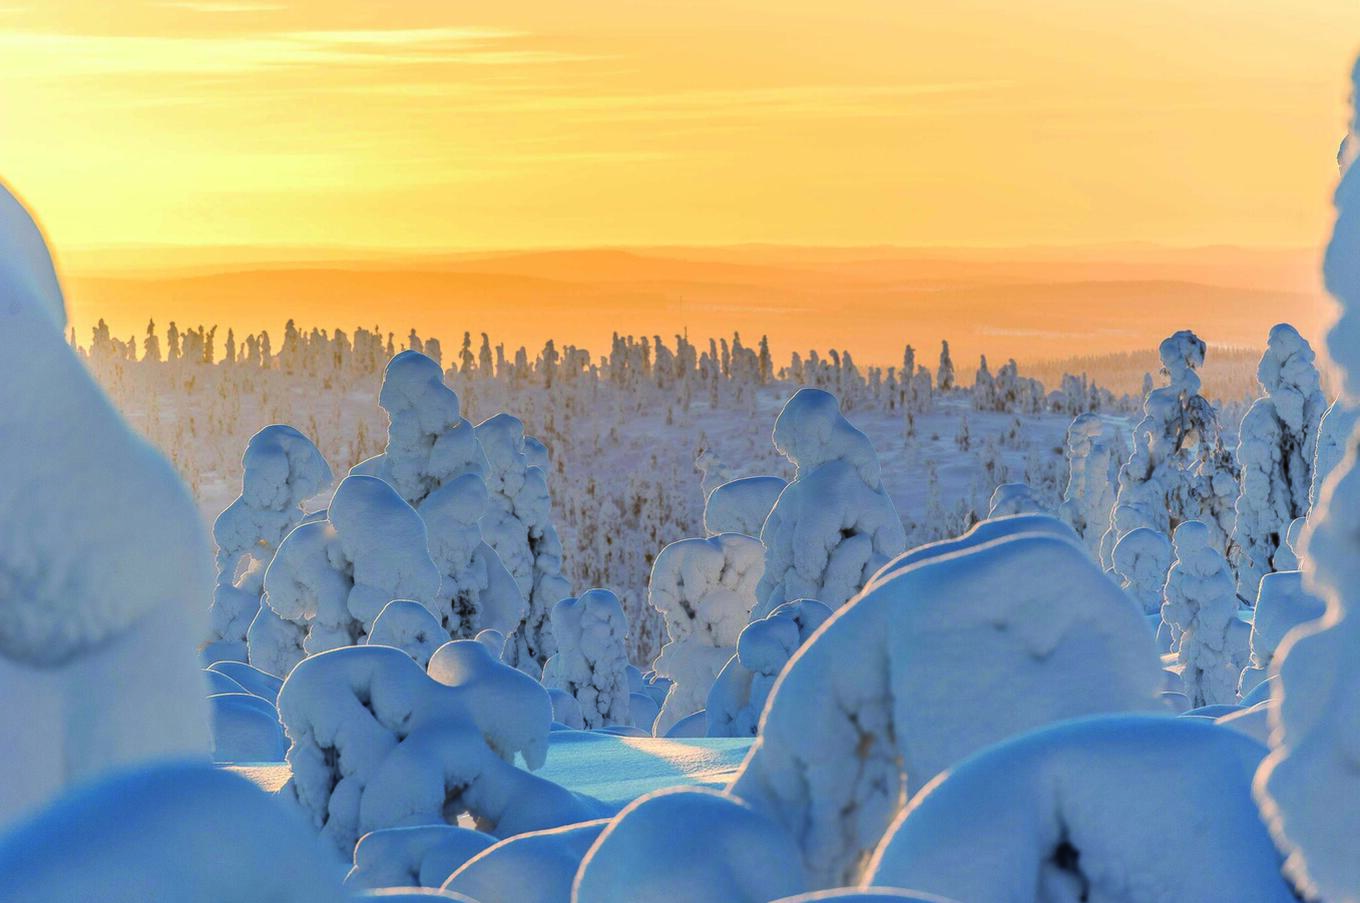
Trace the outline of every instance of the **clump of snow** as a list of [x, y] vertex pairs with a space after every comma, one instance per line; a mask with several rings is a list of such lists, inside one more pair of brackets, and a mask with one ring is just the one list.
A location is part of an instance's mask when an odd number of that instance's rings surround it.
[[782, 478], [775, 476], [754, 476], [729, 481], [718, 486], [708, 494], [704, 508], [704, 523], [707, 534], [711, 536], [723, 533], [741, 533], [758, 537], [765, 521], [787, 484]]
[[304, 518], [303, 502], [331, 484], [331, 469], [310, 439], [290, 426], [275, 424], [263, 428], [250, 439], [242, 459], [243, 472], [241, 493], [216, 519], [212, 533], [217, 546], [217, 582], [210, 614], [213, 647], [219, 655], [245, 661], [247, 631], [260, 608], [264, 575], [281, 540]]
[[476, 426], [476, 434], [487, 456], [486, 480], [491, 504], [481, 520], [482, 536], [502, 559], [528, 606], [517, 623], [503, 629], [514, 630], [507, 651], [510, 663], [536, 675], [556, 649], [548, 623], [554, 604], [570, 595], [570, 587], [561, 573], [563, 552], [559, 537], [551, 519], [551, 504], [544, 470], [530, 463], [521, 421], [507, 414], [499, 414]]
[[1176, 560], [1167, 575], [1161, 612], [1163, 621], [1171, 626], [1180, 674], [1192, 707], [1236, 703], [1236, 690], [1242, 663], [1234, 661], [1230, 633], [1237, 619], [1238, 602], [1234, 591], [1232, 574], [1224, 557], [1211, 546], [1208, 526], [1198, 521], [1187, 521], [1176, 528], [1173, 539]]
[[1165, 533], [1147, 527], [1140, 527], [1127, 532], [1114, 547], [1112, 558], [1114, 574], [1120, 578], [1120, 585], [1138, 604], [1146, 615], [1160, 614], [1163, 599], [1163, 589], [1173, 558], [1172, 546]]
[[189, 493], [167, 461], [126, 424], [64, 339], [65, 304], [42, 233], [24, 206], [0, 183], [0, 375], [8, 397], [0, 412], [0, 512], [0, 680], [5, 695], [0, 724], [0, 762], [8, 776], [0, 790], [0, 823], [43, 800], [68, 783], [92, 777], [109, 768], [159, 756], [208, 755], [209, 716], [195, 647], [207, 633], [205, 603], [212, 588], [211, 547]]
[[653, 900], [683, 900], [687, 903], [761, 903], [809, 889], [808, 880], [800, 864], [799, 852], [789, 835], [771, 819], [739, 800], [704, 788], [677, 788], [646, 795], [625, 808], [602, 832], [582, 862], [574, 884], [572, 903], [641, 903]]
[[745, 627], [740, 634], [736, 653], [724, 666], [709, 692], [706, 702], [706, 733], [712, 737], [755, 736], [760, 718], [776, 679], [796, 652], [832, 614], [831, 609], [818, 600], [802, 599], [782, 604], [764, 618], [758, 619]]
[[214, 693], [208, 697], [212, 720], [212, 759], [219, 763], [281, 762], [288, 747], [276, 710], [265, 700], [244, 692]]
[[282, 684], [280, 679], [242, 662], [230, 661], [222, 661], [211, 664], [206, 670], [210, 673], [217, 673], [225, 676], [248, 692], [268, 701], [272, 704], [276, 702], [278, 692]]
[[526, 609], [525, 598], [498, 554], [484, 541], [480, 523], [488, 505], [488, 492], [481, 475], [468, 473], [452, 479], [428, 495], [418, 511], [426, 525], [429, 553], [441, 576], [435, 607], [448, 634], [456, 638], [469, 638], [486, 629], [494, 630], [504, 635], [518, 625]]
[[354, 849], [354, 865], [345, 880], [346, 885], [358, 889], [393, 887], [411, 887], [440, 888], [453, 873], [470, 859], [497, 842], [494, 837], [475, 830], [444, 824], [385, 829], [364, 834]]
[[825, 391], [803, 388], [790, 399], [777, 418], [773, 432], [774, 446], [798, 468], [793, 482], [785, 488], [765, 522], [760, 537], [766, 549], [765, 570], [757, 591], [757, 615], [763, 617], [782, 603], [800, 598], [816, 598], [835, 609], [851, 598], [880, 567], [905, 547], [905, 532], [892, 502], [882, 486], [879, 462], [867, 437], [842, 417], [836, 398]]
[[386, 367], [378, 402], [390, 418], [385, 452], [355, 466], [350, 473], [376, 476], [391, 484], [408, 504], [418, 509], [428, 495], [446, 483], [465, 473], [484, 474], [487, 468], [486, 460], [471, 423], [461, 417], [458, 395], [443, 382], [443, 371], [435, 361], [416, 350], [407, 350], [395, 355]]
[[1274, 562], [1291, 521], [1307, 514], [1317, 440], [1318, 424], [1326, 406], [1312, 348], [1290, 324], [1278, 324], [1270, 330], [1267, 349], [1258, 367], [1258, 379], [1267, 394], [1255, 401], [1241, 422], [1237, 455], [1241, 470], [1241, 487], [1237, 502], [1233, 544], [1236, 552], [1237, 590], [1243, 599], [1254, 600], [1261, 577], [1280, 567]]
[[541, 766], [546, 754], [550, 709], [543, 689], [523, 675], [492, 660], [483, 645], [471, 640], [447, 644], [431, 660], [429, 677], [401, 650], [380, 646], [348, 647], [309, 657], [293, 670], [279, 695], [279, 711], [291, 742], [287, 757], [292, 774], [282, 794], [296, 801], [320, 833], [347, 855], [362, 834], [384, 828], [450, 822], [467, 812], [480, 830], [498, 836], [563, 824], [594, 816], [595, 812], [567, 791], [514, 766], [517, 753], [531, 769]]
[[649, 601], [664, 617], [668, 640], [654, 664], [656, 674], [672, 681], [653, 730], [663, 736], [677, 721], [704, 708], [710, 688], [735, 651], [738, 640], [756, 603], [756, 590], [763, 568], [763, 546], [753, 536], [741, 533], [722, 533], [706, 539], [684, 539], [664, 547], [655, 560], [649, 585]]
[[[1360, 782], [1360, 660], [1355, 651], [1360, 648], [1360, 542], [1360, 475], [1352, 436], [1350, 451], [1325, 483], [1305, 541], [1312, 589], [1327, 602], [1324, 617], [1289, 633], [1278, 651], [1277, 718], [1272, 736], [1273, 749], [1257, 776], [1257, 789], [1264, 817], [1287, 855], [1287, 870], [1307, 896], [1343, 903], [1360, 899]], [[1344, 395], [1352, 405], [1360, 398], [1360, 258], [1360, 171], [1353, 164], [1345, 171], [1336, 194], [1337, 219], [1325, 259], [1324, 273], [1328, 289], [1341, 304], [1341, 313], [1328, 335], [1329, 352], [1341, 371]], [[1351, 120], [1351, 141], [1360, 130], [1359, 113]], [[1360, 66], [1354, 72], [1356, 96], [1360, 98]]]
[[574, 697], [580, 706], [585, 727], [589, 729], [631, 724], [626, 647], [628, 625], [619, 599], [609, 590], [591, 589], [579, 597], [562, 599], [552, 608], [551, 623], [558, 649], [543, 668], [543, 683], [546, 687], [562, 689]]
[[1265, 575], [1260, 582], [1259, 591], [1254, 610], [1250, 639], [1250, 664], [1242, 671], [1238, 690], [1245, 698], [1269, 675], [1276, 651], [1290, 631], [1300, 625], [1321, 618], [1326, 610], [1325, 602], [1306, 588], [1303, 572], [1295, 570], [1277, 572]]
[[1028, 484], [1020, 482], [1000, 483], [994, 490], [989, 502], [988, 518], [1010, 515], [1044, 513], [1046, 508], [1034, 495], [1033, 491]]
[[599, 819], [546, 830], [523, 833], [499, 842], [470, 860], [450, 877], [443, 888], [477, 900], [490, 901], [503, 900], [518, 903], [567, 903], [572, 900], [572, 885], [581, 862], [606, 825], [607, 820]]
[[[566, 690], [556, 687], [550, 687], [548, 691], [553, 713], [552, 717], [554, 722], [573, 730], [585, 730], [586, 726], [580, 703], [576, 699], [576, 697]], [[631, 714], [631, 693], [630, 695], [630, 716]]]
[[394, 600], [386, 605], [375, 619], [365, 641], [369, 645], [391, 646], [406, 652], [421, 668], [425, 668], [434, 652], [449, 641], [449, 634], [440, 621], [424, 604], [410, 600]]
[[1042, 534], [1022, 534], [928, 559], [875, 580], [858, 599], [838, 612], [788, 664], [767, 707], [760, 734], [731, 791], [779, 821], [796, 838], [817, 887], [852, 882], [898, 808], [903, 797], [973, 752], [1024, 731], [1063, 719], [1106, 712], [1158, 710], [1162, 671], [1151, 632], [1138, 608], [1106, 577], [1078, 541]]
[[[1084, 899], [1124, 903], [1158, 900], [1230, 900], [1254, 903], [1288, 903], [1296, 898], [1280, 874], [1280, 858], [1256, 812], [1251, 793], [1252, 775], [1266, 749], [1243, 734], [1198, 719], [1123, 716], [1086, 719], [1043, 729], [983, 751], [947, 773], [916, 796], [885, 837], [869, 868], [869, 884], [917, 889], [967, 901], [1020, 899], [1046, 903]], [[1169, 826], [1196, 826], [1168, 841]]]
[[160, 900], [182, 903], [334, 903], [342, 898], [343, 864], [295, 814], [243, 778], [205, 764], [175, 763], [122, 772], [74, 791], [0, 835], [0, 897], [8, 903], [51, 903], [55, 901], [99, 901], [103, 903], [146, 903]]
[[1060, 515], [1083, 539], [1093, 554], [1099, 555], [1101, 540], [1110, 523], [1110, 512], [1114, 505], [1119, 459], [1103, 418], [1093, 413], [1082, 413], [1073, 420], [1067, 432], [1066, 453], [1069, 470], [1069, 479], [1059, 511]]
[[337, 489], [324, 520], [301, 524], [284, 538], [265, 576], [265, 603], [247, 635], [251, 665], [283, 677], [306, 655], [363, 642], [376, 617], [391, 600], [410, 599], [430, 606], [440, 586], [440, 576], [427, 551], [426, 528], [419, 515], [385, 482], [371, 476], [348, 476]]

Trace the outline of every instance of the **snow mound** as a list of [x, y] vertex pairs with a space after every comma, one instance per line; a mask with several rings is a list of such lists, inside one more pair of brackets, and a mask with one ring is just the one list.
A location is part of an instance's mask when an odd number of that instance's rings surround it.
[[774, 689], [757, 739], [732, 792], [779, 820], [797, 840], [817, 887], [851, 883], [898, 808], [900, 798], [975, 751], [1025, 731], [1063, 719], [1107, 712], [1159, 710], [1162, 672], [1153, 637], [1140, 612], [1105, 576], [1078, 541], [1041, 534], [1021, 534], [922, 561], [879, 580], [825, 624], [791, 661]]
[[354, 865], [345, 880], [346, 885], [357, 889], [396, 888], [440, 888], [451, 875], [466, 862], [496, 842], [494, 837], [475, 830], [450, 825], [440, 824], [387, 829], [371, 832], [360, 839], [354, 851]]
[[103, 903], [147, 903], [152, 900], [179, 903], [334, 903], [344, 897], [340, 882], [344, 866], [294, 813], [241, 777], [207, 765], [175, 763], [122, 772], [64, 796], [28, 820], [13, 826], [0, 839], [0, 898], [9, 903], [51, 903], [55, 901], [99, 901]]
[[711, 687], [733, 654], [756, 601], [756, 590], [764, 565], [762, 544], [749, 534], [725, 533], [705, 539], [684, 539], [668, 545], [656, 556], [649, 583], [649, 602], [664, 618], [668, 640], [654, 664], [656, 674], [672, 681], [654, 728], [657, 735], [664, 735], [677, 721], [704, 708]]
[[762, 527], [760, 538], [766, 549], [765, 568], [757, 593], [759, 603], [754, 614], [762, 618], [783, 602], [801, 598], [817, 598], [834, 609], [854, 595], [877, 569], [905, 548], [905, 532], [892, 502], [882, 486], [879, 462], [867, 437], [841, 415], [836, 397], [822, 390], [802, 388], [787, 402], [777, 419], [773, 433], [775, 447], [797, 467], [795, 479], [783, 490]]
[[578, 597], [560, 600], [552, 610], [552, 630], [557, 642], [557, 652], [547, 661], [543, 671], [543, 685], [566, 691], [578, 701], [586, 729], [631, 724], [626, 649], [627, 621], [618, 598], [608, 590], [592, 589]]
[[410, 600], [393, 600], [386, 605], [375, 619], [365, 641], [367, 645], [381, 645], [395, 647], [407, 653], [420, 667], [425, 668], [434, 652], [449, 640], [449, 635], [437, 617], [422, 603]]
[[497, 843], [469, 861], [451, 876], [443, 886], [445, 890], [460, 893], [478, 900], [503, 900], [518, 903], [571, 903], [572, 885], [581, 862], [608, 822], [600, 819], [548, 830], [524, 833]]
[[788, 482], [777, 476], [753, 476], [729, 481], [714, 488], [707, 498], [704, 508], [704, 523], [707, 534], [711, 536], [723, 533], [741, 533], [758, 537], [765, 521]]
[[940, 896], [893, 888], [839, 888], [812, 892], [784, 898], [772, 903], [821, 903], [821, 901], [840, 901], [840, 903], [879, 903], [894, 900], [904, 903], [959, 903]]
[[759, 903], [807, 890], [807, 878], [800, 866], [797, 846], [776, 823], [741, 801], [708, 789], [680, 788], [653, 793], [632, 803], [607, 825], [582, 862], [575, 883], [572, 903], [639, 903], [662, 900], [683, 900], [687, 903]]
[[[1174, 900], [1232, 900], [1241, 903], [1287, 903], [1295, 898], [1280, 874], [1280, 858], [1258, 816], [1251, 795], [1252, 774], [1266, 751], [1260, 744], [1237, 732], [1197, 719], [1122, 716], [1087, 719], [1043, 729], [988, 749], [958, 765], [916, 796], [885, 837], [869, 868], [869, 884], [919, 889], [963, 900], [1029, 900], [1044, 903], [1082, 899], [1123, 903]], [[1168, 843], [1168, 828], [1194, 825], [1177, 833]]]
[[866, 586], [866, 590], [892, 577], [911, 566], [927, 559], [951, 554], [1015, 535], [1041, 533], [1076, 542], [1078, 538], [1074, 530], [1066, 523], [1048, 514], [1031, 513], [990, 518], [980, 521], [961, 536], [916, 547], [894, 558], [877, 573]]
[[94, 776], [106, 768], [166, 755], [206, 755], [209, 748], [209, 716], [195, 648], [207, 633], [206, 604], [212, 589], [211, 548], [190, 494], [169, 463], [127, 425], [66, 342], [64, 301], [42, 233], [22, 204], [0, 183], [0, 377], [8, 395], [0, 415], [0, 462], [6, 477], [0, 483], [0, 681], [5, 700], [0, 721], [0, 765], [23, 780], [6, 780], [0, 792], [0, 823], [48, 797], [71, 781]]
[[209, 697], [212, 721], [212, 761], [238, 763], [277, 762], [282, 760], [288, 747], [278, 716], [272, 705], [258, 697], [241, 692], [216, 694]]

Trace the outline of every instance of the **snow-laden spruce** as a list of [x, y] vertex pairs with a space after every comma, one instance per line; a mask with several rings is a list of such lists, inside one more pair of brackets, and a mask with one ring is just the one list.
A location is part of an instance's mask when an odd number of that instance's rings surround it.
[[350, 888], [439, 888], [461, 866], [496, 842], [495, 837], [476, 830], [445, 824], [433, 824], [377, 830], [364, 835], [354, 849], [354, 865], [344, 880]]
[[1237, 592], [1244, 600], [1255, 600], [1261, 577], [1278, 568], [1274, 559], [1292, 520], [1307, 515], [1317, 441], [1318, 425], [1326, 406], [1312, 348], [1293, 326], [1279, 323], [1270, 330], [1267, 346], [1256, 375], [1266, 394], [1255, 401], [1241, 422], [1237, 458], [1241, 471], [1233, 544], [1236, 554]]
[[507, 652], [509, 662], [536, 675], [556, 649], [549, 623], [552, 606], [570, 594], [570, 586], [561, 574], [563, 550], [551, 517], [551, 504], [544, 470], [529, 463], [522, 422], [507, 414], [499, 414], [476, 426], [476, 434], [489, 462], [485, 474], [490, 502], [481, 520], [482, 537], [496, 551], [514, 579], [528, 606], [519, 624], [502, 629], [513, 630]]
[[1112, 549], [1112, 571], [1120, 580], [1120, 585], [1147, 615], [1160, 615], [1166, 578], [1174, 557], [1171, 543], [1165, 533], [1146, 527], [1138, 527], [1126, 533]]
[[[1083, 413], [1073, 420], [1067, 431], [1066, 450], [1069, 479], [1059, 511], [1060, 516], [1077, 532], [1095, 555], [1099, 555], [1102, 538], [1110, 522], [1110, 514], [1114, 505], [1119, 456], [1103, 419], [1094, 413]], [[1107, 568], [1112, 562], [1105, 560]]]
[[1295, 570], [1267, 574], [1262, 578], [1253, 612], [1250, 640], [1250, 662], [1242, 671], [1238, 688], [1239, 695], [1246, 696], [1269, 676], [1276, 652], [1287, 634], [1297, 626], [1320, 618], [1325, 612], [1325, 603], [1306, 588], [1303, 572]]
[[210, 727], [203, 680], [194, 650], [207, 633], [206, 610], [212, 587], [212, 548], [189, 493], [167, 461], [128, 426], [66, 342], [64, 300], [43, 235], [30, 214], [0, 182], [0, 376], [8, 398], [0, 410], [0, 680], [0, 765], [7, 777], [0, 785], [0, 825], [71, 783], [92, 778], [110, 768], [161, 756], [208, 756]]
[[466, 473], [447, 482], [427, 496], [418, 511], [426, 526], [429, 553], [440, 575], [439, 589], [432, 602], [449, 635], [457, 639], [471, 638], [488, 629], [507, 634], [519, 624], [526, 610], [524, 596], [498, 554], [483, 539], [481, 520], [488, 506], [489, 495], [482, 477], [474, 473]]
[[391, 600], [410, 599], [432, 608], [440, 583], [439, 573], [428, 555], [425, 522], [387, 483], [372, 476], [348, 476], [337, 488], [324, 520], [301, 524], [284, 537], [264, 578], [265, 601], [248, 634], [249, 663], [269, 673], [285, 677], [304, 656], [363, 642], [376, 617]]
[[943, 551], [902, 568], [886, 567], [855, 601], [841, 609], [788, 664], [766, 709], [761, 732], [731, 792], [778, 820], [796, 838], [816, 887], [853, 883], [904, 797], [970, 754], [1013, 735], [1062, 719], [1107, 712], [1158, 710], [1162, 671], [1151, 631], [1139, 609], [1102, 572], [1067, 526], [1048, 517], [1070, 539], [1051, 533], [1022, 533], [979, 545]]
[[798, 849], [785, 831], [771, 819], [739, 800], [711, 790], [695, 788], [674, 788], [653, 793], [636, 800], [610, 821], [582, 861], [575, 880], [571, 903], [645, 903], [667, 900], [689, 903], [763, 903], [808, 889], [808, 882], [799, 861]]
[[783, 490], [763, 526], [760, 538], [765, 547], [765, 569], [758, 589], [756, 615], [762, 618], [783, 602], [814, 597], [835, 609], [852, 597], [885, 562], [903, 550], [906, 540], [901, 520], [882, 484], [879, 461], [867, 437], [841, 415], [836, 397], [821, 390], [803, 388], [788, 401], [777, 418], [773, 432], [774, 445], [796, 468], [795, 479]]
[[497, 837], [578, 821], [599, 814], [569, 792], [513, 765], [517, 753], [531, 769], [545, 761], [551, 714], [546, 692], [526, 675], [494, 660], [480, 642], [465, 640], [445, 644], [431, 660], [428, 675], [402, 651], [385, 646], [354, 646], [307, 657], [293, 671], [279, 695], [279, 711], [291, 742], [287, 757], [292, 774], [281, 794], [297, 802], [319, 832], [347, 856], [361, 835], [384, 828], [451, 822], [468, 813], [479, 829]]
[[374, 620], [365, 640], [366, 645], [382, 645], [397, 648], [408, 654], [423, 670], [435, 651], [450, 640], [449, 634], [440, 621], [424, 604], [411, 600], [399, 599], [388, 603]]
[[560, 600], [551, 611], [551, 627], [557, 643], [557, 650], [544, 666], [542, 683], [547, 687], [564, 690], [576, 699], [580, 706], [584, 725], [588, 729], [631, 724], [626, 646], [628, 625], [622, 606], [614, 593], [604, 589], [592, 589], [578, 596]]
[[1252, 774], [1265, 753], [1264, 747], [1241, 733], [1195, 719], [1120, 716], [1084, 719], [1039, 730], [990, 748], [960, 764], [917, 795], [884, 838], [869, 868], [869, 883], [876, 886], [904, 887], [966, 901], [1019, 900], [1048, 903], [1088, 900], [1110, 903], [1149, 903], [1153, 901], [1233, 901], [1237, 903], [1288, 903], [1296, 899], [1280, 874], [1280, 858], [1257, 814], [1251, 795]]
[[209, 765], [178, 762], [122, 771], [78, 789], [0, 835], [0, 898], [7, 903], [44, 903], [86, 901], [105, 903], [262, 903], [336, 903], [346, 898], [341, 885], [343, 863], [297, 815], [242, 777]]
[[[1360, 761], [1360, 539], [1360, 474], [1352, 435], [1350, 451], [1325, 484], [1305, 542], [1311, 588], [1327, 602], [1324, 617], [1290, 633], [1278, 651], [1277, 712], [1272, 751], [1257, 776], [1257, 787], [1263, 814], [1287, 854], [1287, 870], [1308, 896], [1344, 903], [1360, 900]], [[1324, 273], [1328, 289], [1341, 305], [1340, 316], [1328, 334], [1328, 351], [1344, 377], [1341, 389], [1350, 403], [1360, 402], [1360, 168], [1349, 166], [1336, 193], [1337, 220], [1325, 258]], [[1360, 134], [1360, 110], [1351, 121], [1351, 142]], [[1354, 69], [1355, 97], [1360, 101], [1360, 66]]]
[[392, 485], [407, 503], [418, 508], [434, 490], [465, 473], [484, 474], [488, 466], [471, 423], [461, 416], [458, 395], [443, 382], [443, 372], [436, 362], [419, 351], [409, 350], [395, 355], [386, 367], [378, 401], [390, 419], [384, 453], [357, 464], [349, 473], [379, 477]]
[[672, 682], [653, 730], [661, 737], [679, 720], [705, 708], [710, 688], [733, 654], [756, 601], [756, 590], [763, 568], [763, 547], [755, 537], [741, 533], [722, 533], [707, 539], [689, 538], [667, 545], [655, 559], [649, 584], [649, 602], [664, 618], [668, 640], [653, 665], [656, 674]]
[[1234, 591], [1232, 574], [1226, 560], [1211, 544], [1208, 527], [1200, 521], [1187, 521], [1176, 528], [1173, 538], [1175, 560], [1167, 574], [1161, 611], [1162, 620], [1170, 626], [1180, 674], [1192, 707], [1234, 703], [1242, 665], [1234, 656], [1235, 626], [1242, 623], [1237, 618], [1238, 601]]
[[303, 502], [329, 486], [333, 478], [330, 467], [311, 440], [293, 427], [276, 423], [259, 430], [250, 440], [242, 458], [243, 473], [241, 494], [216, 518], [212, 533], [217, 546], [217, 581], [210, 614], [212, 657], [246, 661], [246, 634], [260, 607], [264, 575], [282, 539], [304, 518]]
[[776, 679], [796, 652], [832, 614], [831, 608], [816, 600], [802, 599], [782, 604], [768, 615], [747, 625], [739, 636], [735, 654], [727, 661], [709, 691], [706, 702], [706, 735], [713, 737], [744, 737], [756, 735], [760, 718]]
[[765, 521], [787, 484], [782, 478], [775, 476], [754, 476], [737, 479], [721, 484], [708, 494], [704, 508], [704, 526], [709, 536], [725, 533], [741, 533], [758, 537]]

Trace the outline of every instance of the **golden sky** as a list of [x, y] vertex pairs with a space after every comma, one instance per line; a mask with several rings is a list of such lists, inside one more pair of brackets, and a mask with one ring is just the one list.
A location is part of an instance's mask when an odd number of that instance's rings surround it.
[[946, 246], [1062, 244], [1152, 241], [1170, 244], [1317, 245], [1326, 231], [1351, 58], [1360, 44], [1360, 1], [1342, 0], [504, 0], [496, 3], [345, 0], [0, 0], [0, 173], [32, 203], [60, 249], [125, 243], [460, 248], [750, 242]]

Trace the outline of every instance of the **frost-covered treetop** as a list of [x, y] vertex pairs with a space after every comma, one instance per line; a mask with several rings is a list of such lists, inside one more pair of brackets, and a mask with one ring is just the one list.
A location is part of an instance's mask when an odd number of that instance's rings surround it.
[[1267, 350], [1258, 366], [1257, 378], [1274, 404], [1277, 415], [1291, 431], [1298, 432], [1306, 428], [1307, 408], [1312, 404], [1322, 404], [1319, 376], [1315, 363], [1316, 356], [1309, 343], [1288, 322], [1275, 325], [1270, 331]]
[[773, 441], [777, 450], [797, 466], [797, 477], [801, 478], [809, 471], [828, 462], [842, 460], [853, 466], [865, 483], [874, 490], [881, 488], [881, 473], [878, 458], [868, 438], [845, 419], [835, 396], [819, 389], [802, 388], [787, 402], [776, 420], [773, 432]]
[[1197, 369], [1203, 365], [1205, 359], [1206, 343], [1189, 330], [1180, 330], [1161, 342], [1159, 348], [1159, 357], [1164, 371], [1168, 377], [1171, 388], [1191, 395], [1198, 394], [1201, 384]]
[[263, 428], [250, 439], [242, 459], [243, 468], [242, 497], [253, 508], [273, 510], [285, 510], [296, 507], [331, 484], [332, 474], [330, 467], [311, 440], [293, 427], [281, 424], [273, 424]]

